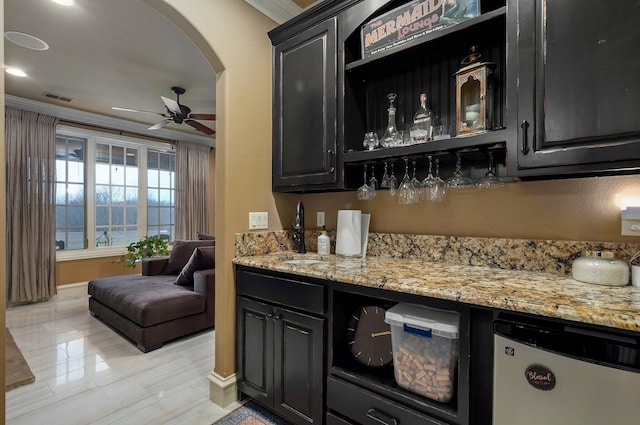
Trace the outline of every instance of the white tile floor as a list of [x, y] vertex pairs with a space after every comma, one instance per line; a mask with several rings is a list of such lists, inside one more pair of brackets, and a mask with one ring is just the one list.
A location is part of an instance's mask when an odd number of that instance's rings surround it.
[[236, 407], [236, 402], [225, 410], [209, 400], [209, 382], [207, 378], [214, 366], [214, 330], [168, 344], [157, 350], [145, 354], [88, 313], [86, 288], [80, 290], [64, 291], [48, 302], [9, 308], [6, 312], [7, 325], [36, 378], [34, 383], [6, 392], [6, 421], [8, 425], [36, 424], [57, 425], [104, 424], [131, 425], [151, 424], [208, 425]]

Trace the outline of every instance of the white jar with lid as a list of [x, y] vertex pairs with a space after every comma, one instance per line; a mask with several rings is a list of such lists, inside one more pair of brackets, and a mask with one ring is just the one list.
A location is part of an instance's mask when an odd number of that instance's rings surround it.
[[625, 262], [619, 259], [614, 258], [613, 252], [599, 251], [585, 251], [582, 256], [573, 261], [572, 268], [572, 275], [573, 279], [583, 282], [595, 284], [615, 286], [626, 286], [629, 282], [629, 265]]

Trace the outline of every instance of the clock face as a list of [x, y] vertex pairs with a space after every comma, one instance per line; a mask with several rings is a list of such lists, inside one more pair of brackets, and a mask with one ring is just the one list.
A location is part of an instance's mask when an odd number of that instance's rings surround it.
[[358, 362], [371, 367], [382, 367], [391, 363], [393, 357], [392, 350], [390, 326], [384, 320], [386, 311], [384, 308], [376, 306], [365, 306], [355, 311], [349, 319], [347, 327], [347, 339], [351, 352], [355, 357]]

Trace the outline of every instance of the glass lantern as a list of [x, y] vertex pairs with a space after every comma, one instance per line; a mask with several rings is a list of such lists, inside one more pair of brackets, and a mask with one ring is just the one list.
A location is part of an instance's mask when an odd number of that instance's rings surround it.
[[457, 135], [463, 135], [486, 132], [493, 126], [492, 120], [493, 100], [492, 90], [493, 86], [493, 71], [495, 64], [491, 62], [479, 62], [480, 56], [474, 47], [461, 63], [462, 67], [456, 74], [456, 111]]

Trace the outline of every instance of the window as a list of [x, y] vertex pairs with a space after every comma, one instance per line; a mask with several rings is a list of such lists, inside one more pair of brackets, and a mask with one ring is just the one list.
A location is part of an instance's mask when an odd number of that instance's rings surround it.
[[152, 150], [147, 150], [147, 236], [157, 235], [166, 240], [173, 240], [172, 236], [175, 228], [174, 217], [174, 200], [175, 192], [174, 188], [175, 174], [175, 155]]
[[139, 149], [102, 143], [97, 143], [95, 151], [95, 224], [96, 246], [116, 246], [127, 245], [138, 240], [138, 181], [139, 169], [138, 165]]
[[58, 250], [65, 250], [68, 256], [72, 250], [81, 250], [105, 253], [109, 247], [123, 247], [145, 236], [159, 235], [167, 241], [173, 241], [175, 230], [174, 208], [175, 196], [175, 154], [169, 145], [61, 126], [58, 130], [56, 160], [56, 246]]
[[86, 139], [61, 136], [57, 136], [56, 143], [56, 249], [86, 249], [85, 222], [85, 166], [84, 162]]

